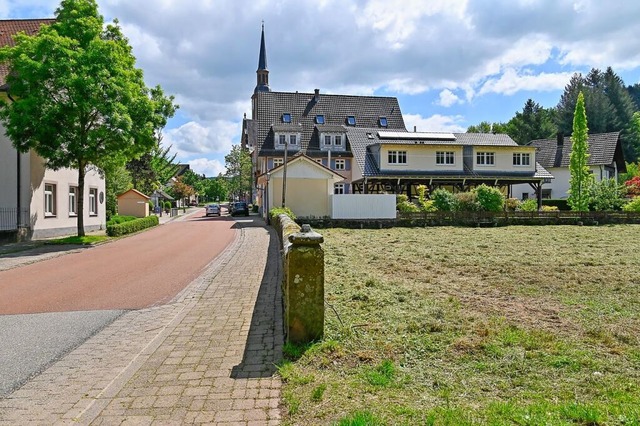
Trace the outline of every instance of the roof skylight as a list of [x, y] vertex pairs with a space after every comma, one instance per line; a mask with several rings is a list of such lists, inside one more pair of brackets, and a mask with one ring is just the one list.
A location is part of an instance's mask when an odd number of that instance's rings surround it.
[[349, 116], [347, 116], [347, 124], [351, 126], [355, 126], [356, 124], [356, 120], [355, 116], [351, 115]]
[[379, 117], [379, 125], [382, 127], [388, 127], [388, 122], [386, 117]]
[[283, 113], [282, 115], [282, 119], [283, 123], [291, 123], [291, 114], [289, 113]]
[[324, 115], [316, 115], [316, 124], [325, 124], [325, 119]]

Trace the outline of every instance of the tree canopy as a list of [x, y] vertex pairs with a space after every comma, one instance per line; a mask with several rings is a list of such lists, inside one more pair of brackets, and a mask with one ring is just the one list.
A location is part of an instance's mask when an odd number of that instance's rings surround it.
[[56, 22], [42, 27], [37, 35], [18, 34], [15, 47], [6, 47], [0, 50], [0, 61], [9, 64], [10, 73], [7, 79], [13, 101], [2, 105], [0, 115], [5, 124], [6, 132], [16, 149], [23, 153], [32, 149], [45, 160], [46, 166], [53, 169], [69, 167], [78, 170], [78, 236], [84, 235], [84, 176], [89, 167], [122, 164], [127, 160], [150, 150], [156, 141], [155, 133], [166, 124], [168, 105], [172, 103], [172, 98], [165, 98], [160, 88], [150, 89], [144, 84], [142, 71], [135, 67], [135, 59], [128, 41], [122, 33], [117, 21], [105, 27], [95, 0], [63, 0], [56, 12]]
[[227, 171], [226, 176], [228, 180], [228, 190], [230, 194], [238, 197], [243, 198], [252, 191], [252, 167], [250, 153], [246, 150], [242, 149], [240, 145], [234, 145], [230, 153], [225, 156], [225, 163]]

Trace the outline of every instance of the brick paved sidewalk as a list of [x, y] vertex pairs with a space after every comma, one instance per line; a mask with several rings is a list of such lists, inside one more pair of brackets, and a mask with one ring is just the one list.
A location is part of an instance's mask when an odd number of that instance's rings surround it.
[[132, 424], [243, 424], [268, 425], [280, 423], [280, 380], [275, 374], [275, 365], [280, 359], [283, 338], [280, 285], [280, 268], [277, 238], [272, 230], [256, 222], [238, 222], [238, 235], [234, 243], [170, 304], [127, 313], [42, 373], [0, 402], [0, 425], [31, 424], [90, 424], [99, 425]]

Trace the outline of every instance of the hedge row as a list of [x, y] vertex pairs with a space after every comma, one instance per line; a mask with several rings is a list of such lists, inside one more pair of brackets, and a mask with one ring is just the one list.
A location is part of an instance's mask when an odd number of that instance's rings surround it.
[[156, 215], [152, 215], [144, 218], [140, 218], [130, 221], [119, 224], [107, 225], [106, 230], [108, 236], [115, 237], [125, 235], [158, 225], [159, 223], [159, 219]]

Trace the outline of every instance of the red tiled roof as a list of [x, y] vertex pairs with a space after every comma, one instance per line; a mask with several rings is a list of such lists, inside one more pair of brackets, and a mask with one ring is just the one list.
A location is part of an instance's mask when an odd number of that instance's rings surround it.
[[[54, 22], [56, 19], [24, 19], [20, 20], [0, 20], [0, 47], [9, 46], [14, 46], [15, 42], [13, 38], [18, 32], [24, 32], [28, 35], [32, 35], [37, 33], [42, 25], [48, 25]], [[7, 64], [0, 64], [0, 86], [4, 85], [9, 71]]]

